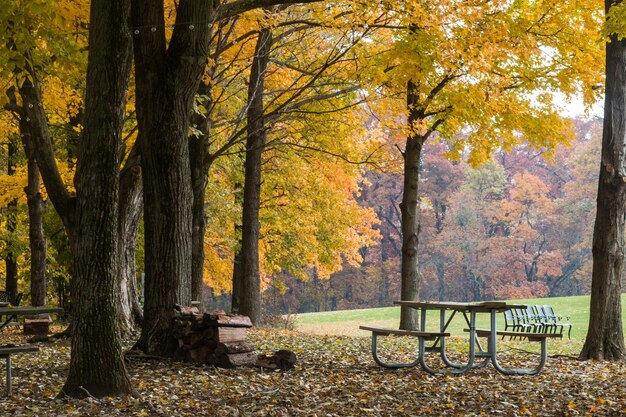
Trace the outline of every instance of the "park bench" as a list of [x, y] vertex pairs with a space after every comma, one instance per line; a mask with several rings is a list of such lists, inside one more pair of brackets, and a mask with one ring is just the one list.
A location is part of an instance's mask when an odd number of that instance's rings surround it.
[[39, 351], [39, 348], [31, 346], [0, 346], [0, 358], [6, 358], [6, 393], [7, 397], [12, 396], [12, 385], [11, 380], [12, 374], [11, 355], [18, 353]]
[[571, 330], [572, 326], [569, 322], [569, 316], [563, 316], [556, 314], [552, 306], [548, 305], [542, 305], [544, 306], [537, 305], [535, 308], [538, 316], [539, 316], [546, 327], [546, 329], [550, 329], [552, 333], [556, 333], [557, 329], [562, 335], [566, 327], [568, 330], [568, 338], [572, 339], [571, 338]]
[[[525, 308], [518, 308], [504, 312], [505, 324], [505, 332], [510, 329], [514, 332], [542, 334], [554, 334], [556, 333], [563, 334], [565, 329], [568, 328], [568, 338], [571, 338], [571, 323], [569, 323], [569, 318], [555, 314], [553, 307], [548, 305], [534, 305], [536, 306], [526, 305]], [[510, 336], [512, 339], [516, 336]]]
[[365, 326], [360, 326], [360, 329], [363, 330], [372, 332], [372, 337], [371, 348], [374, 361], [380, 366], [388, 368], [396, 368], [411, 367], [419, 364], [419, 359], [409, 363], [386, 363], [379, 358], [377, 344], [377, 338], [380, 336], [384, 337], [392, 335], [401, 336], [405, 336], [421, 338], [431, 341], [441, 337], [446, 337], [450, 336], [450, 333], [436, 332], [427, 332], [411, 330], [406, 330], [385, 328]]

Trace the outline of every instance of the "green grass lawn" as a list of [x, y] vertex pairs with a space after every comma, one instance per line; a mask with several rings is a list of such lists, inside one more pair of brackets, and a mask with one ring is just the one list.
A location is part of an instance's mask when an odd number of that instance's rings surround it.
[[[295, 318], [295, 329], [306, 333], [359, 336], [369, 336], [369, 332], [362, 331], [357, 328], [362, 324], [398, 328], [400, 307], [387, 307], [381, 308], [298, 314]], [[565, 316], [569, 316], [572, 326], [571, 341], [566, 337], [561, 341], [551, 341], [550, 345], [555, 344], [556, 349], [549, 349], [554, 352], [573, 354], [581, 349], [588, 327], [590, 296], [575, 296], [571, 297], [548, 298], [527, 300], [508, 300], [509, 303], [552, 305], [556, 313]], [[467, 327], [462, 315], [457, 315], [449, 327], [450, 332], [454, 335], [463, 335], [463, 328]], [[430, 329], [436, 329], [438, 325], [438, 312], [430, 310], [427, 325]], [[488, 314], [480, 314], [478, 318], [478, 326], [483, 327], [488, 327]], [[503, 314], [498, 314], [498, 326], [503, 328], [504, 322]], [[625, 307], [624, 302], [626, 298], [622, 294], [622, 312], [625, 313]]]

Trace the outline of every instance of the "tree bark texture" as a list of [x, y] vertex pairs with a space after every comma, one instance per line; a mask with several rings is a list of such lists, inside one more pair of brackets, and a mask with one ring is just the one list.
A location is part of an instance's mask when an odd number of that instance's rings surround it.
[[40, 175], [39, 170], [32, 147], [31, 134], [28, 124], [23, 117], [20, 117], [20, 132], [27, 160], [27, 167], [28, 181], [25, 191], [27, 198], [29, 225], [30, 267], [30, 303], [34, 306], [42, 306], [46, 305], [46, 256], [47, 246], [43, 228], [43, 219], [42, 196], [40, 192]]
[[[616, 36], [611, 36], [610, 42], [606, 43], [606, 82], [603, 129], [602, 151], [597, 200], [597, 207], [592, 250], [593, 260], [590, 318], [586, 340], [580, 355], [580, 359], [621, 360], [626, 359], [626, 352], [622, 327], [620, 298], [622, 290], [621, 283], [624, 254], [624, 222], [626, 201], [626, 39], [618, 40]], [[607, 10], [618, 2], [607, 0], [605, 4]]]
[[84, 126], [78, 151], [77, 171], [75, 177], [76, 194], [75, 227], [71, 232], [74, 278], [73, 334], [69, 374], [62, 391], [65, 395], [83, 397], [89, 394], [97, 397], [131, 393], [131, 385], [123, 360], [120, 332], [117, 319], [119, 302], [118, 224], [119, 170], [121, 151], [121, 138], [131, 61], [130, 53], [131, 41], [128, 25], [130, 6], [129, 0], [95, 0], [91, 3], [89, 35], [89, 51]]
[[143, 309], [140, 303], [137, 286], [136, 253], [137, 235], [143, 207], [143, 198], [141, 178], [141, 170], [139, 158], [139, 147], [136, 142], [120, 174], [120, 192], [118, 230], [119, 238], [120, 274], [120, 311], [119, 320], [122, 333], [126, 335], [134, 334], [137, 327], [143, 322]]
[[[417, 300], [419, 295], [419, 288], [420, 280], [418, 266], [419, 213], [418, 202], [419, 163], [423, 141], [422, 137], [413, 131], [413, 126], [417, 119], [416, 108], [418, 101], [417, 92], [414, 84], [409, 81], [407, 88], [407, 105], [409, 112], [408, 122], [409, 132], [404, 153], [404, 185], [402, 199], [400, 206], [401, 210], [402, 237], [401, 278], [401, 300]], [[417, 329], [418, 323], [418, 312], [414, 309], [409, 308], [401, 306], [400, 329], [406, 330]]]
[[241, 259], [242, 272], [239, 293], [239, 313], [249, 317], [254, 325], [259, 324], [262, 318], [259, 260], [259, 238], [260, 224], [259, 215], [260, 203], [262, 154], [264, 150], [266, 141], [266, 133], [264, 119], [263, 99], [265, 75], [269, 61], [269, 57], [272, 41], [272, 31], [268, 28], [263, 28], [259, 34], [251, 68], [248, 93], [246, 156], [245, 161], [245, 176], [243, 202]]
[[172, 356], [177, 346], [170, 330], [174, 304], [189, 305], [191, 300], [192, 252], [192, 210], [193, 198], [191, 178], [188, 132], [193, 102], [208, 56], [208, 30], [207, 20], [212, 14], [212, 2], [201, 0], [183, 0], [178, 4], [176, 25], [168, 47], [166, 43], [163, 2], [158, 0], [141, 1], [133, 0], [133, 26], [147, 28], [134, 36], [134, 45], [137, 93], [137, 107], [144, 193], [145, 261], [146, 277], [145, 281], [144, 324], [138, 347], [148, 353], [165, 356]]

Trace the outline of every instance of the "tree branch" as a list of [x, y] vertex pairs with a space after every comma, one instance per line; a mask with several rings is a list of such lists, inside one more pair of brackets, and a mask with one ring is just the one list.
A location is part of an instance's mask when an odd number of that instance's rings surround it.
[[215, 19], [217, 20], [230, 18], [250, 10], [278, 5], [304, 4], [320, 2], [323, 0], [238, 0], [231, 3], [222, 5], [216, 10]]

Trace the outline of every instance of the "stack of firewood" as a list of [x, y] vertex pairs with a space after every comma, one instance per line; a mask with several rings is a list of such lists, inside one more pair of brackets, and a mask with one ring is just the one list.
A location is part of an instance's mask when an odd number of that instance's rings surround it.
[[200, 314], [195, 307], [176, 306], [176, 315], [173, 322], [174, 337], [177, 338], [179, 346], [175, 354], [176, 358], [183, 361], [229, 368], [244, 365], [254, 365], [259, 352], [254, 352], [254, 345], [246, 340], [247, 329], [253, 325], [247, 316], [233, 315], [228, 315], [221, 311], [210, 313]]

